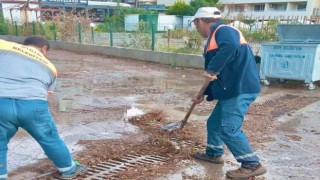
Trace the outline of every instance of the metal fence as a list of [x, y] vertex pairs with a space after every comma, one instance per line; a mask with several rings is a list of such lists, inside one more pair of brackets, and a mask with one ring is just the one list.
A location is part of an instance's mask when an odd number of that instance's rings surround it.
[[[178, 28], [175, 30], [157, 31], [157, 27], [154, 23], [150, 24], [145, 24], [142, 26], [138, 24], [134, 25], [137, 27], [134, 31], [125, 31], [122, 25], [119, 29], [119, 24], [115, 24], [113, 23], [97, 25], [85, 24], [79, 22], [72, 24], [66, 24], [63, 28], [55, 22], [33, 22], [29, 23], [14, 21], [15, 22], [0, 21], [0, 28], [1, 26], [0, 34], [5, 35], [21, 36], [38, 35], [43, 36], [49, 40], [62, 41], [100, 45], [115, 47], [126, 47], [142, 49], [157, 50], [163, 50], [160, 48], [182, 48], [186, 47], [195, 48], [188, 46], [188, 41], [191, 37], [184, 37], [184, 35], [188, 35], [188, 30]], [[104, 32], [100, 28], [104, 27], [105, 25]]]
[[[112, 47], [127, 47], [141, 49], [146, 49], [156, 51], [168, 51], [180, 53], [184, 53], [201, 54], [204, 41], [192, 26], [182, 26], [181, 24], [175, 25], [170, 25], [170, 28], [161, 30], [157, 27], [162, 27], [163, 25], [154, 23], [132, 24], [110, 23], [94, 24], [75, 20], [73, 23], [65, 24], [53, 21], [41, 22], [30, 22], [32, 23], [14, 21], [12, 22], [0, 20], [0, 34], [7, 35], [21, 36], [40, 35], [45, 37], [50, 40], [63, 41], [100, 45]], [[227, 23], [240, 29], [251, 46], [256, 55], [260, 55], [260, 43], [273, 41], [277, 41], [277, 34], [275, 29], [276, 25], [281, 23], [292, 24], [312, 24], [320, 21], [310, 21], [304, 18], [294, 18], [282, 20], [272, 19], [259, 20], [255, 19], [231, 20], [233, 19], [223, 20]], [[130, 31], [125, 29], [130, 26]]]

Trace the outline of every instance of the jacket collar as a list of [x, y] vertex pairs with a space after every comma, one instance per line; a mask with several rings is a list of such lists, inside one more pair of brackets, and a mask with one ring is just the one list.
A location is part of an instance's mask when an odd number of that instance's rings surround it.
[[220, 20], [214, 24], [210, 27], [210, 30], [213, 31], [219, 26], [223, 24], [224, 23]]

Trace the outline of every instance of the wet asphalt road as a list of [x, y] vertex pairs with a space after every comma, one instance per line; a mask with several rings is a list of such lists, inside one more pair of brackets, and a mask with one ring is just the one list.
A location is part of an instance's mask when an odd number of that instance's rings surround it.
[[[202, 70], [196, 69], [182, 68], [143, 62], [95, 55], [85, 55], [77, 53], [58, 50], [54, 50], [50, 53], [50, 57], [57, 68], [59, 73], [59, 81], [55, 93], [50, 101], [50, 106], [61, 136], [66, 142], [72, 153], [76, 153], [84, 148], [76, 143], [81, 139], [106, 139], [129, 138], [122, 134], [128, 132], [139, 133], [139, 129], [126, 121], [127, 110], [134, 107], [146, 112], [153, 108], [162, 108], [169, 114], [171, 119], [181, 119], [184, 115], [191, 96], [196, 92], [202, 81]], [[260, 179], [294, 179], [298, 180], [305, 179], [318, 179], [320, 175], [320, 100], [303, 108], [276, 119], [280, 125], [278, 131], [271, 136], [276, 140], [264, 143], [264, 148], [256, 149], [268, 171], [268, 173]], [[8, 170], [14, 172], [20, 167], [30, 166], [46, 157], [37, 143], [28, 135], [21, 128], [9, 144], [8, 161]], [[225, 171], [238, 166], [227, 164], [222, 166], [192, 160], [181, 163], [181, 172], [170, 172], [159, 179], [182, 179], [186, 175], [200, 179], [225, 179], [224, 175]], [[263, 87], [263, 91], [257, 101], [263, 102], [283, 94], [290, 94], [313, 97], [320, 97], [320, 88], [310, 91], [300, 83], [284, 86], [275, 82], [268, 87]], [[190, 120], [205, 120], [211, 111], [205, 109], [199, 112], [195, 111]], [[19, 175], [8, 178], [19, 179], [35, 176], [32, 171], [24, 171]], [[227, 154], [226, 159], [236, 163], [231, 155]]]

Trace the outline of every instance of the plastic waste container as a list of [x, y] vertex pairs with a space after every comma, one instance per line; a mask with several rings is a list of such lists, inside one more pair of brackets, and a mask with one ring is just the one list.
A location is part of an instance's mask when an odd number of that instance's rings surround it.
[[262, 52], [260, 69], [259, 73], [261, 82], [265, 85], [269, 85], [270, 83], [267, 78], [279, 78], [280, 81], [287, 80], [300, 80], [304, 81], [307, 85], [309, 90], [313, 90], [315, 86], [313, 82], [320, 80], [320, 25], [278, 25], [277, 30], [280, 42], [272, 43], [268, 43], [262, 44]]

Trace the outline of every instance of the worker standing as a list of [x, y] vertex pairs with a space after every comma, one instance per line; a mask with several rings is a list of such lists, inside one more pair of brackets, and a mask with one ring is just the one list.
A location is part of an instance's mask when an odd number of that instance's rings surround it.
[[[208, 39], [204, 50], [205, 68], [204, 77], [211, 82], [203, 94], [207, 96], [207, 101], [218, 100], [218, 101], [212, 113], [207, 120], [207, 145], [205, 153], [198, 153], [194, 154], [194, 158], [215, 163], [224, 163], [222, 156], [224, 152], [223, 146], [226, 145], [236, 159], [242, 165], [239, 169], [228, 171], [225, 176], [234, 179], [238, 179], [247, 178], [264, 174], [267, 170], [261, 165], [259, 157], [255, 154], [245, 134], [241, 129], [245, 115], [250, 105], [256, 98], [261, 90], [258, 73], [253, 53], [251, 49], [240, 31], [233, 27], [226, 25], [220, 20], [221, 16], [221, 12], [215, 7], [201, 7], [197, 11], [192, 20], [197, 30], [201, 36]], [[196, 96], [192, 99], [194, 103], [201, 103], [204, 99], [203, 95], [199, 100]]]
[[26, 130], [41, 146], [45, 153], [58, 169], [61, 175], [60, 179], [71, 179], [87, 172], [87, 167], [73, 160], [69, 151], [66, 145], [59, 135], [53, 118], [50, 113], [48, 102], [48, 96], [53, 92], [57, 79], [57, 71], [53, 64], [45, 57], [50, 49], [49, 41], [39, 36], [31, 36], [25, 39], [23, 45], [6, 41], [0, 39], [0, 180], [7, 180], [7, 156], [8, 144], [10, 140], [15, 134], [20, 127]]

